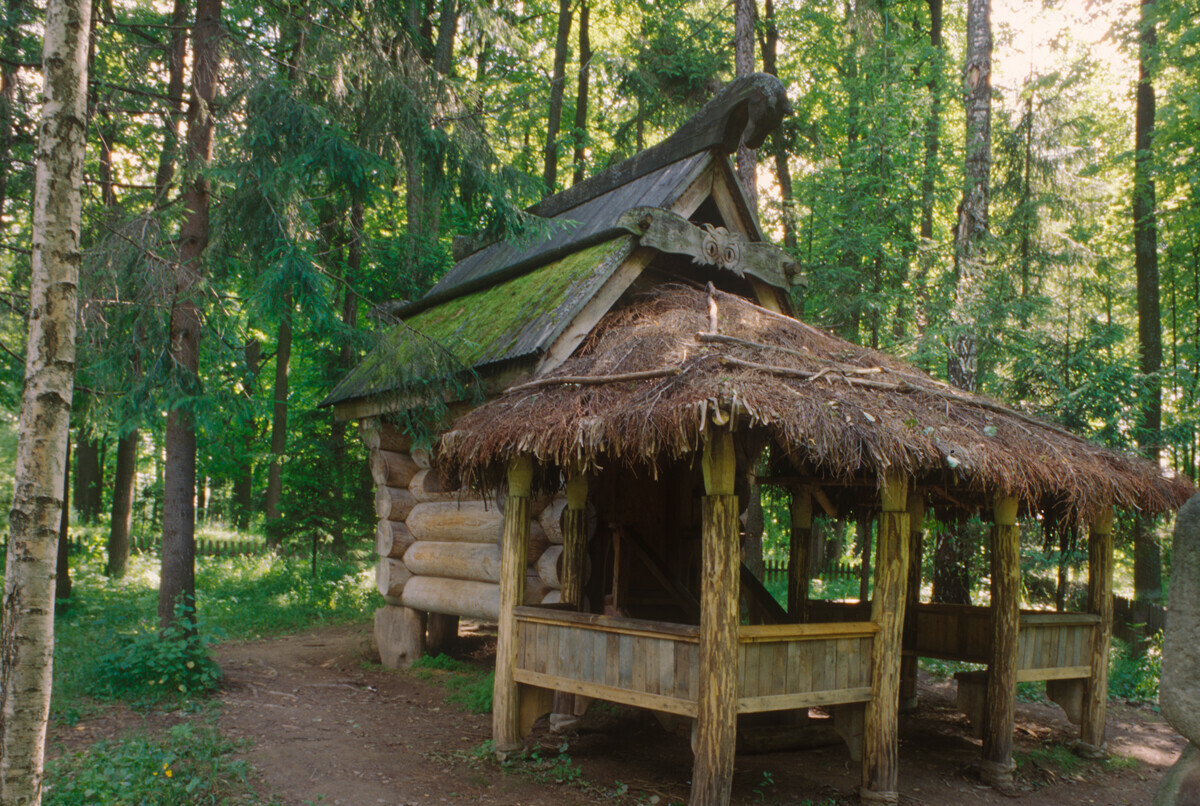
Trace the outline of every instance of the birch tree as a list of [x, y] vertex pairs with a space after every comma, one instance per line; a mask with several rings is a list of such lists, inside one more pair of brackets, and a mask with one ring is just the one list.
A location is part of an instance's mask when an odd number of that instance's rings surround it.
[[31, 273], [29, 331], [19, 427], [19, 437], [0, 634], [0, 804], [40, 804], [45, 738], [51, 691], [55, 574], [74, 376], [78, 278], [80, 261], [81, 186], [84, 151], [90, 0], [50, 0], [47, 6], [43, 51], [43, 104], [36, 161]]

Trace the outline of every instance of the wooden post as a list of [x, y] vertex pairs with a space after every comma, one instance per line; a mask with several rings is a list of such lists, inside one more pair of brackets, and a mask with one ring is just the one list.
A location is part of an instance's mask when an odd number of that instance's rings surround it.
[[1081, 738], [1074, 748], [1078, 754], [1088, 757], [1102, 757], [1105, 753], [1105, 727], [1107, 700], [1108, 653], [1112, 630], [1113, 605], [1112, 592], [1113, 560], [1112, 512], [1109, 508], [1091, 524], [1088, 542], [1089, 565], [1088, 590], [1088, 611], [1099, 616], [1100, 620], [1095, 629], [1090, 660], [1091, 674], [1086, 683], [1081, 723]]
[[[903, 635], [906, 649], [915, 649], [917, 626], [917, 608], [920, 602], [923, 548], [923, 533], [922, 526], [925, 516], [926, 502], [924, 493], [915, 489], [908, 492], [909, 537], [908, 577], [906, 588], [906, 602]], [[908, 712], [916, 709], [918, 702], [917, 690], [919, 659], [916, 654], [904, 654], [902, 658], [901, 674], [900, 707], [901, 712]], [[909, 640], [913, 642], [913, 646], [908, 645]]]
[[860, 586], [859, 599], [860, 603], [868, 601], [869, 583], [871, 569], [872, 539], [872, 518], [870, 514], [859, 513], [856, 526], [861, 545]]
[[994, 525], [992, 530], [991, 583], [992, 644], [988, 668], [982, 755], [980, 773], [983, 782], [1002, 789], [1012, 788], [1015, 764], [1012, 758], [1018, 651], [1020, 568], [1020, 541], [1017, 523], [1018, 501], [1016, 497], [997, 495], [994, 504]]
[[795, 623], [803, 622], [808, 599], [810, 554], [812, 527], [812, 499], [808, 490], [798, 484], [791, 487], [790, 515], [791, 525], [789, 553], [787, 601], [789, 620]]
[[567, 507], [564, 518], [563, 538], [564, 536], [561, 588], [562, 601], [571, 604], [578, 610], [582, 601], [582, 580], [586, 550], [587, 531], [586, 524], [586, 507], [588, 491], [588, 478], [582, 471], [573, 472], [567, 483]]
[[521, 746], [519, 692], [514, 678], [517, 657], [516, 624], [513, 609], [523, 601], [527, 559], [527, 549], [530, 527], [530, 497], [532, 482], [532, 458], [526, 454], [511, 460], [508, 470], [508, 493], [504, 517], [501, 550], [500, 594], [493, 708], [493, 737], [497, 755], [501, 757]]
[[722, 806], [730, 801], [736, 739], [740, 560], [738, 502], [734, 493], [735, 457], [731, 431], [714, 427], [705, 440], [702, 464], [706, 493], [702, 506], [702, 571], [699, 646], [699, 678], [692, 786], [689, 803], [693, 806]]
[[876, 554], [875, 585], [871, 606], [872, 621], [881, 626], [873, 641], [871, 678], [872, 698], [866, 707], [863, 755], [863, 781], [859, 796], [864, 803], [898, 803], [897, 779], [898, 773], [898, 714], [901, 646], [907, 576], [909, 525], [907, 506], [907, 478], [894, 469], [887, 473], [881, 495], [882, 511], [880, 515]]

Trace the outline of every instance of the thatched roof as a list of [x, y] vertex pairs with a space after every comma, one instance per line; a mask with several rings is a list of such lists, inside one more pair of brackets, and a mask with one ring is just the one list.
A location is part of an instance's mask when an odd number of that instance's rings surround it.
[[[1089, 443], [1059, 428], [982, 397], [958, 391], [887, 355], [856, 346], [789, 317], [767, 311], [742, 298], [711, 289], [675, 285], [658, 288], [607, 314], [572, 358], [544, 378], [515, 387], [460, 418], [442, 438], [438, 452], [441, 468], [466, 479], [487, 480], [516, 453], [531, 453], [542, 463], [566, 467], [578, 462], [598, 468], [614, 464], [658, 467], [698, 450], [704, 429], [731, 416], [737, 428], [763, 431], [797, 471], [833, 485], [881, 479], [888, 468], [900, 468], [924, 487], [941, 490], [947, 498], [980, 506], [999, 493], [1019, 496], [1025, 509], [1085, 521], [1112, 504], [1152, 513], [1177, 508], [1194, 490], [1186, 481], [1170, 478], [1149, 462]], [[641, 373], [641, 379], [613, 378]]]

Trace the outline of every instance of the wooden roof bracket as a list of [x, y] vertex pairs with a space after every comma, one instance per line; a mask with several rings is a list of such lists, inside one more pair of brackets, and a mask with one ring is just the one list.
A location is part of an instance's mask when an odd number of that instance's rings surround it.
[[739, 277], [749, 276], [784, 290], [797, 285], [807, 285], [796, 262], [782, 249], [770, 243], [751, 241], [722, 227], [698, 227], [676, 213], [649, 207], [635, 207], [622, 214], [617, 225], [638, 237], [640, 246], [653, 248], [662, 252], [690, 256], [695, 263], [712, 266], [731, 272]]

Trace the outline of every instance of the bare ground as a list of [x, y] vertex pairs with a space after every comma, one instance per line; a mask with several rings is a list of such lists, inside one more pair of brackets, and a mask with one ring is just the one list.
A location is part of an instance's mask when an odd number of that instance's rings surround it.
[[[490, 804], [686, 803], [692, 756], [686, 739], [665, 732], [651, 716], [634, 710], [593, 707], [580, 729], [566, 737], [569, 758], [582, 769], [582, 783], [563, 785], [552, 780], [563, 768], [522, 762], [507, 771], [484, 759], [479, 749], [491, 734], [489, 717], [464, 713], [445, 701], [445, 690], [410, 673], [383, 670], [375, 664], [368, 625], [316, 630], [280, 639], [223, 645], [216, 652], [228, 678], [219, 721], [227, 735], [252, 740], [245, 757], [259, 770], [264, 795], [288, 804], [402, 805], [471, 802]], [[1017, 753], [1027, 759], [1018, 772], [1020, 791], [1015, 800], [1032, 806], [1149, 804], [1164, 769], [1176, 760], [1183, 741], [1151, 710], [1114, 703], [1109, 712], [1109, 749], [1116, 755], [1137, 761], [1117, 763], [1081, 762], [1074, 770], [1026, 756], [1032, 751], [1068, 744], [1077, 734], [1057, 707], [1035, 703], [1017, 703]], [[973, 766], [980, 750], [953, 704], [953, 684], [923, 679], [921, 709], [901, 719], [901, 803], [940, 804], [1004, 804], [1013, 800], [979, 784]], [[736, 803], [851, 803], [859, 772], [842, 744], [810, 750], [738, 756], [734, 782]], [[483, 665], [491, 663], [491, 637], [465, 630], [455, 654]], [[551, 737], [541, 726], [530, 741], [544, 759], [555, 759], [564, 737]], [[83, 732], [107, 733], [95, 726]]]

